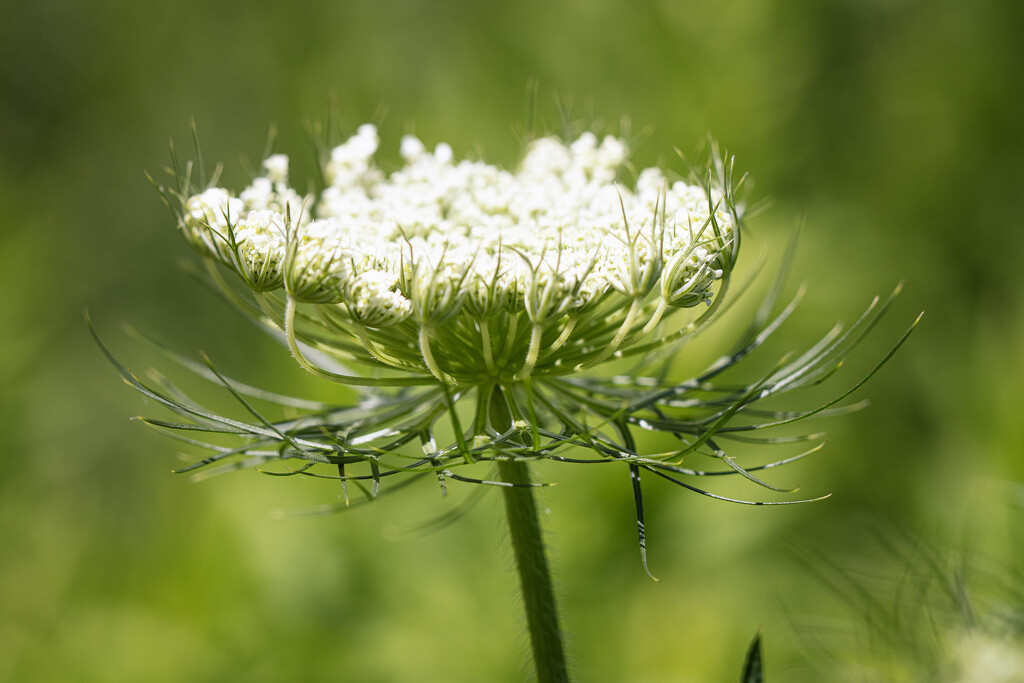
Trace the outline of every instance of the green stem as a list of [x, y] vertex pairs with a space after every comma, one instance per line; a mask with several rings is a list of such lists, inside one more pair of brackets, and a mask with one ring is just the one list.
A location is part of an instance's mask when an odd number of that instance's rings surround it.
[[[565, 683], [569, 681], [556, 602], [539, 519], [528, 466], [524, 461], [499, 460], [498, 465], [501, 480], [511, 485], [502, 488], [507, 519], [518, 571], [537, 676], [539, 683]], [[491, 399], [490, 414], [493, 427], [502, 433], [512, 425], [507, 403], [501, 387], [495, 387]]]

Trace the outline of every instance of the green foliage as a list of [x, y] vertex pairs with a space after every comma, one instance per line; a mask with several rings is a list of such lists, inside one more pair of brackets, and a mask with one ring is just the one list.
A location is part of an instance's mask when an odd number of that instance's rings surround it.
[[1006, 552], [992, 540], [1019, 544], [1019, 510], [1011, 507], [1012, 490], [993, 486], [986, 501], [971, 504], [963, 523], [964, 539], [937, 546], [935, 540], [893, 524], [876, 521], [872, 523], [879, 552], [840, 562], [809, 549], [802, 552], [809, 574], [818, 576], [837, 601], [830, 624], [800, 619], [796, 633], [816, 656], [812, 662], [818, 673], [836, 681], [889, 680], [918, 680], [1010, 682], [1024, 675], [1024, 593], [1020, 582], [1019, 551]]
[[764, 679], [763, 668], [763, 660], [760, 630], [755, 636], [749, 647], [744, 664], [743, 672], [741, 678], [741, 683], [763, 683]]

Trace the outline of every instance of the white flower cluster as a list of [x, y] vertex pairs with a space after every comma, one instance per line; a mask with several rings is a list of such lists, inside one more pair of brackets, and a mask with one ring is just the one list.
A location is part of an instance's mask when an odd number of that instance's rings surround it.
[[273, 154], [263, 165], [265, 172], [236, 198], [216, 187], [187, 199], [184, 230], [196, 247], [229, 263], [256, 289], [263, 291], [283, 286], [295, 301], [346, 304], [355, 317], [371, 328], [392, 325], [411, 315], [423, 325], [434, 325], [464, 308], [482, 319], [501, 311], [525, 311], [533, 322], [579, 314], [614, 292], [636, 301], [655, 291], [668, 306], [690, 306], [710, 299], [714, 280], [722, 276], [720, 254], [735, 238], [736, 218], [718, 191], [667, 180], [657, 167], [640, 171], [634, 190], [616, 181], [630, 150], [624, 140], [585, 133], [569, 145], [551, 136], [533, 141], [516, 173], [474, 160], [456, 161], [449, 145], [441, 143], [431, 152], [416, 137], [404, 136], [399, 150], [405, 166], [387, 176], [373, 162], [379, 143], [376, 127], [366, 123], [349, 140], [332, 151], [325, 170], [328, 185], [316, 202], [288, 187], [288, 158]]
[[288, 156], [276, 153], [263, 162], [264, 176], [258, 177], [235, 199], [223, 188], [211, 188], [187, 199], [183, 230], [192, 244], [208, 255], [216, 256], [234, 265], [250, 285], [261, 291], [274, 289], [282, 285], [282, 267], [287, 250], [288, 224], [305, 226], [309, 221], [304, 208], [310, 202], [288, 186]]

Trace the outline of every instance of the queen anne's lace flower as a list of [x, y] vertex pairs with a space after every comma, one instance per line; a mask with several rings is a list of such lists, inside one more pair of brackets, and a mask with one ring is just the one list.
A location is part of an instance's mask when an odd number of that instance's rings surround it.
[[551, 136], [532, 141], [516, 173], [472, 160], [455, 161], [450, 145], [441, 143], [432, 152], [417, 138], [405, 135], [399, 148], [405, 166], [387, 176], [374, 163], [379, 141], [376, 128], [368, 123], [330, 152], [324, 175], [329, 183], [317, 198], [303, 197], [288, 185], [288, 157], [277, 153], [263, 161], [263, 173], [236, 197], [218, 187], [187, 198], [182, 227], [194, 247], [231, 265], [256, 292], [284, 288], [289, 330], [298, 304], [309, 303], [330, 307], [326, 317], [342, 331], [361, 341], [362, 350], [383, 366], [424, 373], [454, 384], [519, 381], [536, 374], [558, 375], [588, 368], [650, 335], [670, 310], [711, 303], [718, 282], [732, 268], [738, 244], [738, 209], [725, 189], [670, 181], [659, 168], [642, 170], [633, 187], [621, 180], [629, 150], [626, 141], [610, 136], [600, 140], [590, 131], [568, 144]]
[[[228, 390], [248, 416], [238, 419], [213, 413], [156, 374], [150, 387], [106, 352], [127, 383], [181, 418], [148, 422], [210, 452], [178, 471], [224, 472], [252, 466], [270, 475], [325, 477], [340, 481], [343, 501], [316, 509], [317, 513], [348, 507], [350, 482], [373, 501], [396, 476], [436, 478], [443, 494], [451, 481], [501, 487], [540, 681], [569, 680], [533, 490], [530, 461], [624, 466], [633, 493], [641, 560], [647, 569], [646, 533], [641, 477], [653, 476], [712, 498], [754, 505], [791, 504], [796, 500], [753, 501], [727, 497], [683, 481], [733, 474], [774, 492], [792, 493], [760, 479], [761, 472], [803, 458], [823, 445], [752, 467], [741, 466], [722, 444], [729, 440], [775, 446], [821, 440], [821, 434], [766, 436], [765, 431], [847, 408], [834, 407], [875, 373], [907, 338], [909, 330], [866, 378], [841, 395], [809, 410], [784, 411], [760, 403], [828, 379], [889, 306], [876, 300], [847, 331], [836, 326], [808, 350], [785, 356], [751, 382], [722, 377], [769, 338], [795, 308], [798, 297], [771, 318], [781, 287], [773, 287], [736, 343], [691, 379], [678, 383], [670, 375], [673, 353], [704, 328], [721, 305], [738, 254], [741, 214], [732, 164], [712, 152], [710, 165], [691, 184], [670, 178], [659, 168], [627, 169], [628, 143], [586, 132], [570, 142], [547, 136], [530, 142], [516, 172], [472, 160], [458, 160], [445, 142], [431, 149], [411, 135], [399, 142], [404, 166], [387, 175], [374, 161], [380, 142], [375, 126], [364, 124], [344, 143], [321, 153], [323, 189], [308, 197], [289, 186], [289, 157], [276, 153], [263, 160], [261, 173], [237, 196], [206, 179], [201, 159], [181, 167], [171, 152], [176, 189], [157, 186], [188, 242], [205, 257], [211, 279], [237, 308], [285, 340], [297, 363], [322, 378], [362, 389], [340, 405], [275, 394], [225, 377], [214, 367], [171, 356]], [[634, 361], [621, 374], [585, 372], [618, 357]], [[218, 262], [238, 275], [251, 297], [223, 277]], [[696, 455], [715, 462], [708, 470], [690, 464]], [[636, 432], [656, 433], [660, 439], [641, 442]], [[278, 416], [265, 415], [261, 407], [277, 404]]]
[[[909, 330], [863, 381], [814, 409], [789, 411], [761, 403], [829, 379], [890, 304], [876, 299], [849, 329], [835, 328], [806, 350], [785, 356], [753, 381], [737, 381], [734, 368], [772, 336], [794, 309], [799, 295], [772, 318], [780, 287], [773, 287], [739, 339], [696, 376], [680, 383], [670, 376], [673, 354], [703, 329], [721, 307], [738, 254], [742, 215], [732, 163], [713, 152], [709, 166], [687, 183], [656, 167], [635, 171], [628, 163], [629, 145], [619, 138], [584, 133], [571, 142], [548, 136], [530, 142], [515, 172], [474, 160], [457, 161], [451, 147], [404, 136], [398, 148], [403, 165], [388, 175], [374, 161], [380, 143], [375, 126], [366, 124], [340, 146], [322, 151], [324, 187], [308, 197], [289, 185], [289, 159], [276, 153], [263, 161], [261, 173], [237, 196], [206, 179], [200, 162], [181, 165], [172, 157], [176, 189], [156, 187], [175, 214], [184, 237], [204, 258], [218, 287], [240, 310], [284, 338], [299, 365], [324, 379], [362, 388], [350, 405], [325, 404], [268, 392], [228, 379], [211, 367], [188, 365], [221, 382], [255, 419], [249, 422], [210, 413], [171, 386], [150, 387], [119, 364], [125, 381], [184, 419], [152, 424], [186, 432], [185, 440], [209, 448], [211, 454], [181, 470], [229, 471], [249, 465], [276, 475], [328, 476], [341, 480], [347, 507], [347, 482], [367, 483], [370, 501], [397, 475], [435, 475], [443, 492], [451, 481], [501, 485], [510, 501], [532, 486], [526, 463], [533, 460], [585, 463], [615, 462], [626, 467], [635, 502], [642, 559], [647, 557], [640, 475], [657, 477], [710, 497], [748, 504], [789, 504], [795, 500], [754, 501], [728, 498], [682, 480], [734, 474], [769, 490], [787, 492], [759, 478], [760, 471], [791, 462], [821, 447], [745, 469], [725, 448], [728, 439], [774, 446], [820, 439], [820, 434], [769, 436], [766, 431], [846, 408], [835, 406], [877, 371], [906, 339]], [[501, 481], [471, 477], [454, 470], [488, 462], [497, 467]], [[285, 406], [289, 413], [278, 420], [264, 416], [249, 398]], [[223, 276], [217, 262], [235, 272], [253, 296], [247, 296]], [[203, 432], [233, 437], [233, 447], [196, 439]], [[630, 359], [611, 372], [586, 372], [614, 359]], [[708, 470], [689, 464], [698, 455], [716, 463]], [[661, 435], [656, 444], [635, 439], [638, 431]]]

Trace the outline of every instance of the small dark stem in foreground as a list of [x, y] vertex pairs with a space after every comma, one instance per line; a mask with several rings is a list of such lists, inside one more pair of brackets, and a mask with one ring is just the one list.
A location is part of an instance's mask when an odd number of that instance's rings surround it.
[[[498, 461], [500, 480], [515, 486], [502, 487], [509, 532], [515, 555], [530, 636], [538, 683], [569, 683], [558, 613], [533, 488], [525, 485], [531, 483], [528, 465], [522, 461]], [[499, 427], [496, 422], [506, 422], [510, 426], [505, 399], [500, 388], [495, 388], [492, 395], [491, 412], [492, 426]]]

